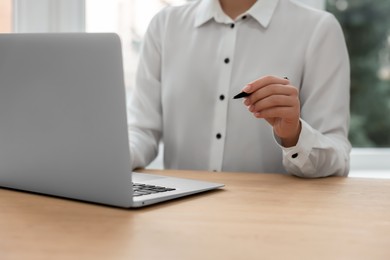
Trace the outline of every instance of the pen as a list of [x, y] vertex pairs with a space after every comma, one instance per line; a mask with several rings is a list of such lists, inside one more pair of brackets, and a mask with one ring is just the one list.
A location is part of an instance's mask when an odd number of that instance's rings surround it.
[[233, 97], [233, 99], [237, 99], [245, 97], [250, 95], [251, 93], [242, 92], [238, 94]]
[[[237, 99], [249, 96], [251, 93], [243, 92], [242, 92], [238, 94], [233, 97], [233, 99]], [[284, 79], [289, 79], [286, 77], [284, 77]]]

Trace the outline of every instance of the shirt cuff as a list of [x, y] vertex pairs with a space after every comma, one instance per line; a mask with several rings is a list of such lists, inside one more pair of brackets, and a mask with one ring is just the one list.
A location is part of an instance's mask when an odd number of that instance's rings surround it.
[[281, 139], [274, 134], [274, 138], [276, 142], [283, 152], [283, 159], [288, 161], [297, 167], [302, 168], [307, 161], [311, 151], [314, 146], [315, 142], [315, 130], [307, 123], [304, 120], [300, 119], [301, 123], [301, 130], [298, 141], [296, 145], [292, 147], [285, 147], [281, 145]]

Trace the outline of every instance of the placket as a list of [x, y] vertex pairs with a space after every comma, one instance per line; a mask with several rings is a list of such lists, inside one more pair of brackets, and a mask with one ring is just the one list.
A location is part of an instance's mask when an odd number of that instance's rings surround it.
[[233, 22], [229, 24], [225, 24], [222, 26], [226, 26], [226, 32], [221, 40], [221, 45], [220, 52], [217, 56], [221, 64], [218, 82], [216, 87], [217, 89], [216, 104], [214, 108], [214, 123], [212, 128], [212, 132], [209, 171], [221, 171], [223, 162], [224, 149], [226, 138], [227, 116], [229, 97], [228, 95], [231, 83], [232, 65], [233, 65], [237, 31], [236, 26]]

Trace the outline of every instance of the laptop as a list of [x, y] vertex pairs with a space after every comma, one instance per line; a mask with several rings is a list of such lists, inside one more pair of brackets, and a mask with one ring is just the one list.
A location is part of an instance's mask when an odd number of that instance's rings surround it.
[[126, 105], [121, 46], [120, 38], [115, 34], [107, 33], [53, 33], [48, 34], [0, 34], [0, 187], [8, 188], [108, 205], [128, 208], [148, 205], [222, 187], [223, 184], [132, 172], [129, 146]]

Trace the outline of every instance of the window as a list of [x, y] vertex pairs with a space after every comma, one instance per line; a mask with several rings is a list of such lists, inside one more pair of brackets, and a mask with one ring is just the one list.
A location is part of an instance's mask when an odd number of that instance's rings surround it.
[[87, 32], [113, 32], [118, 33], [121, 37], [123, 48], [125, 79], [129, 91], [134, 83], [136, 66], [138, 62], [140, 45], [149, 23], [154, 15], [163, 8], [169, 5], [182, 4], [185, 0], [135, 0], [85, 0], [85, 7], [86, 14], [85, 19], [85, 28]]
[[0, 33], [8, 33], [12, 31], [12, 0], [0, 0]]
[[349, 53], [351, 66], [351, 120], [349, 138], [353, 146], [351, 158], [351, 166], [352, 174], [359, 176], [389, 177], [390, 161], [390, 119], [390, 15], [390, 2], [386, 0], [377, 1], [365, 0], [327, 0], [326, 6], [327, 10], [334, 14], [339, 21], [343, 29]]
[[390, 53], [390, 1], [352, 0], [328, 0], [327, 5], [327, 9], [337, 17], [344, 31], [349, 52], [351, 64], [351, 120], [350, 139], [354, 147], [390, 147]]
[[85, 9], [83, 0], [33, 0], [35, 1], [27, 0], [11, 0], [13, 3], [15, 17], [14, 18], [13, 31], [19, 33], [42, 32], [79, 32], [84, 31]]

